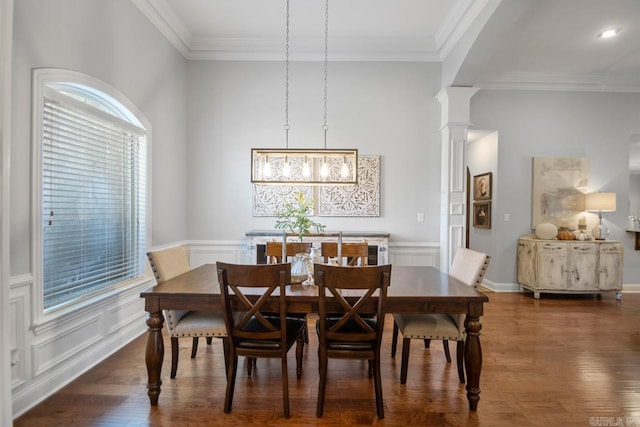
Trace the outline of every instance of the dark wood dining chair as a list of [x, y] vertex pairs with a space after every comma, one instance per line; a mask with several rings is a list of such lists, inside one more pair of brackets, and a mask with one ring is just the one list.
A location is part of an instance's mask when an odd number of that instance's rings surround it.
[[277, 263], [288, 262], [290, 257], [292, 257], [299, 253], [311, 253], [312, 242], [287, 242], [286, 247], [286, 255], [287, 259], [282, 260], [282, 242], [266, 242], [265, 254], [267, 258], [267, 263], [273, 264]]
[[[345, 266], [333, 266], [322, 264], [315, 264], [314, 269], [319, 295], [319, 313], [316, 327], [319, 339], [319, 362], [320, 376], [317, 405], [317, 417], [321, 417], [323, 412], [327, 380], [329, 358], [356, 359], [368, 360], [373, 372], [377, 413], [379, 419], [384, 419], [384, 413], [380, 363], [380, 348], [384, 324], [384, 306], [391, 275], [391, 265], [355, 267]], [[372, 303], [375, 296], [377, 296], [377, 304]], [[374, 318], [366, 315], [375, 314]]]
[[[341, 248], [341, 257], [347, 258], [347, 265], [352, 266], [360, 265], [361, 266], [368, 265], [368, 244], [365, 240], [364, 242], [356, 242], [342, 243]], [[329, 260], [329, 258], [334, 258], [338, 256], [338, 244], [335, 242], [321, 242], [321, 254], [326, 264]]]
[[[281, 358], [283, 402], [285, 418], [289, 418], [290, 412], [289, 408], [287, 354], [290, 348], [296, 343], [296, 373], [299, 380], [302, 370], [302, 359], [304, 347], [304, 332], [306, 320], [287, 317], [286, 288], [291, 282], [291, 264], [242, 265], [217, 262], [217, 272], [224, 309], [225, 320], [229, 341], [229, 363], [224, 408], [225, 413], [231, 412], [239, 355], [251, 358]], [[266, 304], [275, 299], [278, 307]]]
[[[276, 263], [289, 262], [289, 258], [301, 253], [311, 253], [312, 242], [287, 242], [286, 247], [285, 261], [282, 260], [282, 242], [266, 242], [266, 249], [267, 263], [274, 264]], [[289, 316], [306, 320], [307, 316], [303, 313], [289, 313]], [[305, 330], [304, 334], [305, 338], [305, 342], [307, 345], [309, 341], [307, 325], [305, 320]], [[252, 365], [248, 364], [248, 374], [251, 374]]]
[[[210, 346], [213, 337], [222, 339], [225, 358], [225, 366], [228, 366], [228, 349], [227, 334], [223, 314], [209, 311], [165, 310], [166, 324], [170, 338], [172, 358], [170, 378], [176, 378], [179, 356], [179, 338], [192, 337], [192, 345], [191, 358], [195, 358], [197, 353], [199, 338], [204, 337]], [[158, 284], [191, 270], [188, 247], [178, 246], [166, 249], [148, 252], [147, 256], [152, 270]]]
[[[430, 346], [430, 340], [442, 340], [447, 363], [451, 362], [448, 341], [457, 341], [456, 356], [459, 379], [461, 383], [465, 383], [464, 364], [464, 345], [466, 337], [465, 326], [465, 314], [455, 313], [422, 314], [418, 313], [409, 313], [407, 314], [393, 314], [394, 320], [391, 355], [395, 358], [398, 335], [399, 330], [403, 335], [401, 373], [401, 384], [406, 384], [411, 339], [420, 339], [424, 341], [426, 349]], [[480, 252], [464, 248], [458, 248], [448, 274], [468, 285], [477, 288], [482, 282], [485, 273], [489, 265], [490, 256]]]

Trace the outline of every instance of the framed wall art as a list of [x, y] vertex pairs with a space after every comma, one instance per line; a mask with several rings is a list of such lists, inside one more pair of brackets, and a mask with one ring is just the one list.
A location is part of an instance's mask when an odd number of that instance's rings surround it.
[[563, 219], [570, 219], [584, 211], [584, 195], [588, 187], [589, 163], [587, 158], [556, 158], [534, 157], [532, 161], [532, 229], [542, 222], [550, 222], [559, 226]]
[[488, 172], [480, 175], [475, 175], [473, 181], [473, 196], [474, 200], [490, 200], [492, 197], [492, 173]]
[[476, 202], [473, 206], [473, 225], [475, 228], [486, 229], [491, 229], [491, 202]]

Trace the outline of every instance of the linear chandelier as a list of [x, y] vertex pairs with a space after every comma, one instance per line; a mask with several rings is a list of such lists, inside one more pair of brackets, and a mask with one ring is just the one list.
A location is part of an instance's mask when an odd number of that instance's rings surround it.
[[325, 40], [324, 63], [324, 121], [322, 126], [324, 133], [324, 149], [289, 149], [289, 142], [289, 39], [290, 21], [289, 0], [286, 0], [286, 46], [285, 61], [286, 65], [285, 80], [285, 149], [262, 149], [252, 148], [251, 153], [251, 182], [255, 184], [294, 185], [352, 185], [357, 184], [358, 167], [358, 149], [327, 149], [327, 98], [328, 52], [328, 0], [325, 0]]

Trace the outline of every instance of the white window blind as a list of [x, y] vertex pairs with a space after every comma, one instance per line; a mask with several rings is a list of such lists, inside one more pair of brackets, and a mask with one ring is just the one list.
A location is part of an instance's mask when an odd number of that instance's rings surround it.
[[145, 267], [146, 157], [146, 137], [144, 130], [82, 102], [54, 91], [48, 91], [43, 103], [42, 144], [42, 174], [43, 306], [45, 310], [79, 299], [95, 292], [104, 290], [143, 275]]

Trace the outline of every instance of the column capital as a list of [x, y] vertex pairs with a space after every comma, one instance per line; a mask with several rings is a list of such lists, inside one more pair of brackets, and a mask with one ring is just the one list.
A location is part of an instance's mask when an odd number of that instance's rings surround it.
[[441, 129], [448, 126], [455, 127], [463, 127], [467, 128], [470, 124], [470, 100], [480, 88], [468, 87], [448, 87], [440, 90], [436, 96], [441, 105]]

